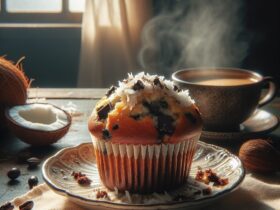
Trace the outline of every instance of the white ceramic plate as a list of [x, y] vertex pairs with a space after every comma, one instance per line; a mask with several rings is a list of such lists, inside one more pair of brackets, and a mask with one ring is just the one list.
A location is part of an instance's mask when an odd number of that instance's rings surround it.
[[[75, 147], [63, 149], [53, 156], [46, 160], [43, 166], [43, 178], [52, 190], [61, 195], [67, 196], [70, 200], [83, 206], [98, 209], [109, 209], [107, 208], [119, 209], [177, 209], [189, 207], [195, 207], [205, 205], [214, 200], [222, 197], [222, 196], [231, 192], [239, 186], [245, 176], [245, 172], [240, 160], [237, 157], [221, 147], [199, 142], [197, 150], [193, 160], [190, 176], [187, 184], [179, 189], [161, 194], [157, 193], [150, 195], [128, 195], [124, 193], [110, 192], [100, 182], [94, 153], [92, 143], [85, 143]], [[212, 186], [212, 193], [208, 195], [200, 194], [196, 196], [195, 192], [205, 189], [208, 186], [195, 181], [193, 181], [199, 166], [203, 170], [210, 168], [220, 176], [229, 179], [229, 184], [223, 187], [216, 187]], [[89, 186], [82, 186], [78, 184], [70, 174], [74, 171], [80, 171], [88, 176], [92, 181]], [[110, 200], [104, 199], [96, 199], [96, 190], [107, 190]], [[183, 195], [182, 199], [175, 199], [177, 198]]]

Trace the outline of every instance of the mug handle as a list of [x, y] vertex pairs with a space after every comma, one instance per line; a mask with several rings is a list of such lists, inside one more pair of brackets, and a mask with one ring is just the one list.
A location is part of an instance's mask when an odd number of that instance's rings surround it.
[[264, 77], [262, 82], [264, 86], [264, 84], [268, 83], [269, 85], [268, 91], [265, 96], [261, 98], [258, 104], [258, 107], [261, 107], [267, 104], [275, 98], [277, 94], [277, 89], [278, 89], [277, 85], [275, 81], [272, 77]]

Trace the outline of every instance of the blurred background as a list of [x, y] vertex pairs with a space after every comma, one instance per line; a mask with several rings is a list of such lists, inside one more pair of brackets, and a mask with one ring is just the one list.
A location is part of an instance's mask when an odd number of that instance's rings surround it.
[[280, 59], [279, 55], [280, 45], [280, 7], [278, 1], [246, 0], [140, 0], [79, 0], [1, 0], [0, 15], [0, 55], [15, 62], [24, 56], [23, 66], [27, 76], [34, 79], [31, 87], [106, 87], [113, 82], [126, 76], [127, 72], [136, 72], [142, 70], [158, 73], [170, 77], [171, 73], [182, 68], [205, 66], [227, 66], [244, 68], [254, 70], [264, 75], [271, 75], [280, 81]]

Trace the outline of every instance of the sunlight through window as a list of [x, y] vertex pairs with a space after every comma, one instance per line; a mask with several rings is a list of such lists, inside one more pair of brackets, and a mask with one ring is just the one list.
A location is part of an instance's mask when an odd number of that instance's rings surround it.
[[58, 13], [62, 11], [62, 1], [60, 0], [50, 0], [52, 1], [46, 0], [7, 0], [6, 3], [7, 11], [13, 13]]
[[69, 10], [72, 12], [83, 12], [85, 9], [85, 0], [69, 0]]

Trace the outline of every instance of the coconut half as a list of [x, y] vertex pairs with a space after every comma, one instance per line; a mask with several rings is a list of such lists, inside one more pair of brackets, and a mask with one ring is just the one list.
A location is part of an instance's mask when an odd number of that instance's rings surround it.
[[51, 144], [55, 142], [66, 134], [71, 124], [71, 118], [70, 114], [63, 110], [55, 106], [50, 104], [38, 103], [32, 103], [30, 104], [20, 105], [14, 106], [6, 110], [5, 114], [7, 121], [8, 126], [13, 133], [21, 140], [29, 144], [39, 146]]

